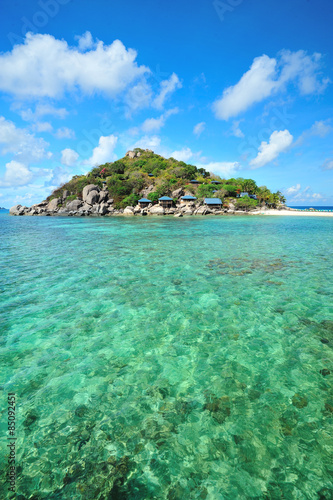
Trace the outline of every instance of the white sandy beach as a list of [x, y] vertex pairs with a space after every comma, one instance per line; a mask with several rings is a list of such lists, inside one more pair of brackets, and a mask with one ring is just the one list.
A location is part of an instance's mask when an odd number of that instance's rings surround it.
[[252, 214], [272, 215], [277, 216], [297, 216], [316, 217], [333, 217], [333, 212], [306, 212], [294, 210], [274, 210], [272, 209], [270, 210], [255, 212]]

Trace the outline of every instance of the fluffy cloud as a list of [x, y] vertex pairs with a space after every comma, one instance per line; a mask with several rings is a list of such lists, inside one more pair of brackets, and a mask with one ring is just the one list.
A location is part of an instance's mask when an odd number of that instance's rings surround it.
[[158, 118], [154, 118], [146, 119], [142, 125], [141, 127], [142, 131], [146, 133], [157, 132], [164, 126], [166, 121], [168, 117], [179, 112], [178, 108], [174, 108], [169, 110], [164, 113]]
[[158, 109], [162, 109], [164, 105], [166, 99], [176, 90], [182, 88], [182, 85], [178, 77], [174, 72], [170, 77], [169, 79], [165, 80], [163, 80], [160, 84], [160, 92], [155, 98], [152, 105]]
[[6, 168], [4, 176], [0, 180], [0, 186], [5, 188], [23, 186], [29, 183], [33, 179], [33, 174], [25, 164], [14, 160], [6, 164]]
[[303, 202], [310, 203], [315, 202], [319, 200], [323, 200], [322, 194], [318, 193], [313, 193], [310, 186], [305, 187], [302, 191], [300, 183], [296, 185], [286, 189], [284, 191], [290, 203], [296, 203]]
[[265, 55], [255, 58], [250, 68], [241, 78], [238, 83], [225, 89], [221, 97], [214, 102], [213, 108], [216, 118], [226, 120], [245, 111], [254, 104], [263, 100], [276, 92], [285, 90], [288, 83], [293, 82], [298, 88], [301, 95], [304, 95], [323, 92], [330, 80], [326, 78], [322, 79], [319, 75], [319, 71], [321, 64], [321, 55], [317, 53], [310, 56], [304, 51], [301, 50], [297, 52], [283, 51], [275, 58], [271, 58]]
[[79, 157], [78, 153], [75, 151], [69, 148], [65, 148], [67, 149], [62, 150], [61, 162], [62, 164], [70, 167], [71, 166], [75, 165], [76, 162]]
[[172, 152], [171, 157], [175, 158], [176, 160], [181, 161], [187, 162], [192, 156], [193, 158], [193, 153], [189, 147], [185, 147], [181, 150]]
[[151, 88], [145, 80], [142, 80], [135, 85], [129, 90], [125, 99], [126, 104], [128, 108], [127, 113], [127, 117], [130, 117], [132, 113], [138, 110], [149, 106], [150, 105], [153, 93]]
[[324, 163], [322, 164], [321, 169], [324, 170], [333, 170], [333, 159], [326, 159]]
[[32, 129], [37, 132], [52, 132], [53, 128], [50, 122], [35, 122], [37, 123], [33, 124]]
[[60, 186], [67, 182], [72, 178], [73, 174], [72, 172], [71, 172], [67, 169], [60, 166], [58, 166], [52, 170], [52, 174], [48, 182], [45, 183], [45, 186], [50, 187], [53, 189], [55, 189]]
[[78, 40], [78, 44], [79, 50], [83, 52], [87, 50], [87, 49], [91, 49], [94, 45], [93, 37], [89, 31], [87, 31], [81, 36], [76, 36], [75, 39]]
[[97, 165], [103, 164], [107, 162], [113, 161], [118, 157], [114, 154], [114, 150], [116, 146], [118, 138], [112, 134], [108, 136], [102, 136], [100, 137], [98, 146], [94, 148], [92, 156], [83, 163], [90, 164], [94, 166], [99, 166]]
[[193, 130], [193, 134], [199, 137], [204, 130], [206, 125], [206, 123], [205, 122], [201, 122], [196, 125], [195, 126]]
[[301, 185], [299, 184], [294, 185], [296, 186], [292, 186], [286, 189], [285, 191], [287, 195], [291, 195], [295, 194], [300, 191], [301, 187]]
[[326, 137], [329, 133], [331, 133], [333, 129], [331, 125], [328, 124], [328, 120], [326, 121], [316, 121], [309, 131], [311, 135], [318, 136], [322, 138]]
[[212, 162], [208, 163], [198, 163], [197, 166], [199, 168], [203, 168], [210, 172], [221, 176], [222, 177], [229, 178], [227, 177], [232, 177], [240, 167], [240, 164], [237, 162]]
[[[153, 135], [155, 136], [149, 136], [147, 135], [142, 137], [130, 148], [133, 149], [137, 147], [144, 149], [150, 149], [154, 151], [155, 152], [159, 151], [160, 154], [162, 154], [160, 147], [161, 147], [161, 140], [159, 136]], [[163, 156], [165, 156], [164, 153]]]
[[17, 128], [13, 122], [7, 120], [3, 117], [0, 117], [0, 142], [3, 146], [2, 154], [10, 153], [14, 153], [16, 158], [15, 159], [25, 162], [34, 161], [38, 161], [42, 159], [52, 157], [51, 153], [45, 152], [48, 145], [42, 138], [37, 138], [32, 134], [28, 133], [25, 129]]
[[[72, 91], [79, 89], [85, 94], [100, 92], [112, 97], [117, 95], [138, 78], [150, 72], [146, 66], [140, 66], [135, 62], [137, 54], [135, 50], [126, 48], [120, 40], [115, 40], [111, 45], [104, 45], [102, 41], [97, 42], [95, 48], [82, 53], [77, 47], [69, 47], [66, 41], [57, 39], [50, 35], [28, 33], [23, 44], [15, 45], [10, 52], [0, 54], [0, 90], [21, 97], [48, 97], [55, 98], [60, 97], [67, 91]], [[81, 37], [81, 46], [87, 47], [89, 37], [85, 37], [83, 42]]]
[[59, 139], [65, 139], [63, 138], [69, 139], [73, 139], [75, 138], [75, 134], [74, 130], [70, 129], [67, 127], [63, 127], [56, 130], [55, 137]]
[[313, 124], [311, 128], [303, 132], [299, 138], [297, 140], [295, 144], [297, 146], [303, 144], [304, 140], [308, 139], [312, 137], [318, 137], [323, 138], [333, 131], [333, 127], [329, 124], [330, 120], [326, 120], [324, 121], [317, 121]]
[[25, 109], [20, 105], [15, 104], [12, 107], [13, 110], [18, 112], [22, 119], [26, 121], [37, 121], [46, 116], [52, 116], [56, 118], [63, 119], [70, 113], [64, 108], [57, 108], [49, 104], [37, 104], [34, 111], [30, 108]]
[[287, 150], [293, 141], [293, 137], [287, 129], [283, 131], [274, 131], [271, 135], [268, 143], [264, 140], [259, 147], [259, 151], [257, 157], [250, 161], [250, 166], [255, 169], [256, 168], [262, 167], [269, 163], [278, 157], [279, 154]]

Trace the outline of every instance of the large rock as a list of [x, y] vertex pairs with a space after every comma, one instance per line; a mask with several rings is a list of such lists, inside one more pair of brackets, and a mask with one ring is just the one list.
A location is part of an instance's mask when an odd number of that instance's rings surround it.
[[124, 215], [134, 215], [134, 208], [130, 206], [127, 206], [124, 210]]
[[86, 186], [83, 189], [82, 195], [83, 201], [86, 201], [87, 196], [88, 196], [91, 191], [95, 191], [99, 192], [100, 190], [99, 186], [91, 184]]
[[102, 215], [104, 215], [108, 213], [109, 205], [106, 203], [101, 203], [99, 209], [98, 213]]
[[90, 212], [92, 207], [86, 203], [85, 203], [79, 208], [79, 212]]
[[95, 190], [91, 190], [84, 198], [84, 202], [90, 205], [95, 205], [93, 204], [99, 203], [99, 192]]
[[183, 188], [182, 187], [173, 191], [171, 197], [174, 198], [180, 198], [178, 197], [182, 196], [183, 192]]
[[158, 205], [157, 205], [150, 207], [149, 212], [150, 214], [163, 215], [165, 214], [165, 212], [164, 208]]
[[106, 202], [108, 198], [108, 193], [109, 195], [108, 191], [103, 189], [99, 193], [99, 203], [101, 203]]
[[204, 215], [208, 212], [207, 208], [204, 206], [200, 206], [195, 212], [195, 214]]
[[149, 193], [153, 192], [154, 190], [154, 185], [150, 185], [149, 187], [145, 188], [144, 189], [140, 191], [140, 195], [145, 198], [148, 198], [149, 200]]
[[57, 198], [52, 199], [48, 204], [47, 207], [48, 212], [49, 211], [54, 211], [58, 206], [60, 200]]
[[70, 212], [71, 211], [77, 211], [83, 204], [84, 203], [80, 200], [75, 199], [75, 200], [68, 202], [66, 206], [66, 211]]
[[133, 158], [132, 159], [136, 157], [136, 152], [134, 151], [128, 151], [125, 155], [125, 157]]
[[12, 207], [11, 206], [9, 213], [12, 215], [24, 215], [25, 207], [24, 207], [20, 205], [16, 205]]
[[62, 194], [62, 199], [65, 200], [70, 194], [68, 190], [64, 190]]

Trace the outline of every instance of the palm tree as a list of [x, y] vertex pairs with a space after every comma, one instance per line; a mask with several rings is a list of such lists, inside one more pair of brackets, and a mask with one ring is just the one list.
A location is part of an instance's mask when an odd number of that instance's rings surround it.
[[255, 194], [257, 195], [257, 199], [258, 199], [261, 205], [262, 205], [262, 202], [268, 202], [269, 198], [270, 198], [271, 194], [270, 190], [265, 186], [259, 186], [261, 187], [257, 187], [256, 190]]
[[241, 183], [241, 187], [244, 192], [248, 192], [250, 194], [255, 193], [257, 186], [255, 181], [251, 179], [243, 179], [243, 181]]

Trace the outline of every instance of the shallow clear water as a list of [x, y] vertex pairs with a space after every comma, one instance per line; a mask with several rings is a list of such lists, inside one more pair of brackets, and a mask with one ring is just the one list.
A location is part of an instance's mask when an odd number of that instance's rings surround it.
[[332, 499], [333, 403], [332, 387], [333, 357], [333, 221], [328, 218], [295, 217], [91, 218], [16, 217], [0, 216], [1, 241], [0, 286], [1, 315], [0, 360], [2, 448], [1, 496], [6, 495], [6, 393], [17, 393], [17, 498], [54, 499]]

